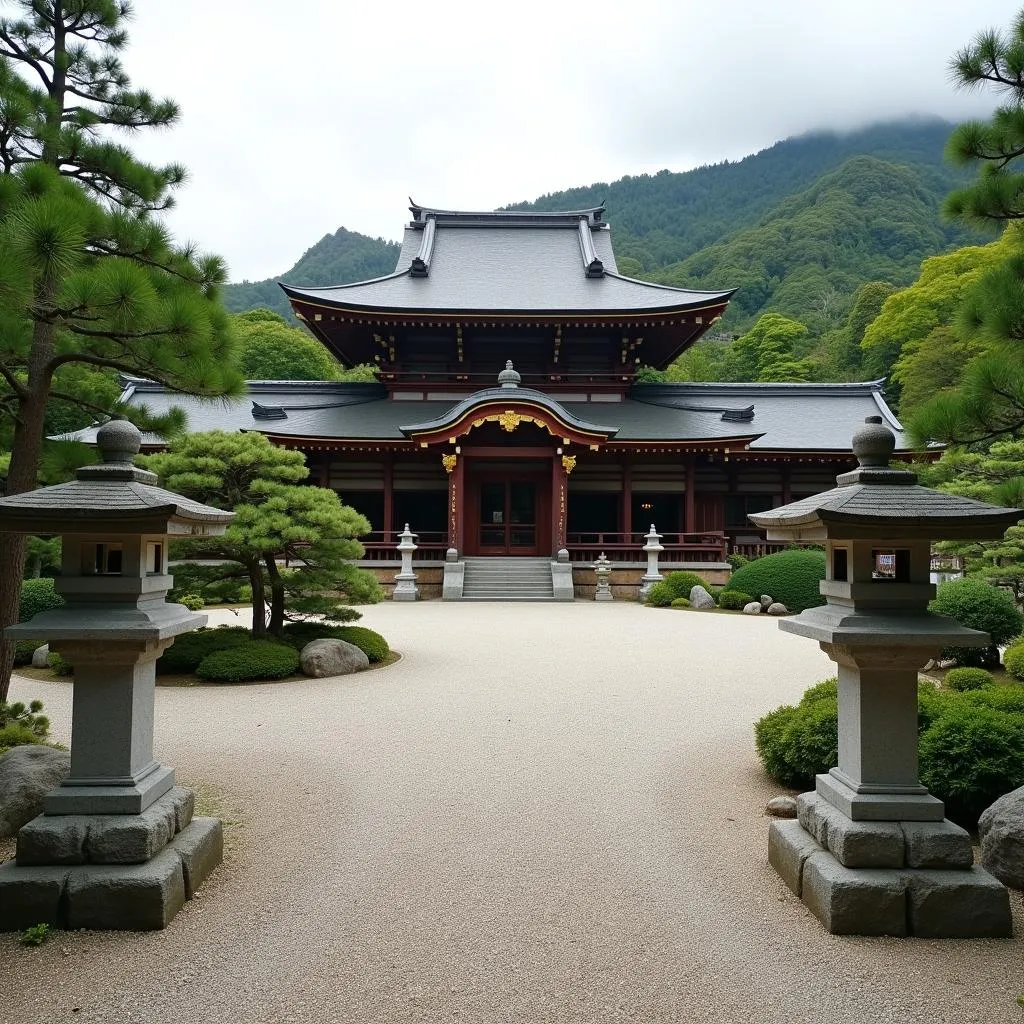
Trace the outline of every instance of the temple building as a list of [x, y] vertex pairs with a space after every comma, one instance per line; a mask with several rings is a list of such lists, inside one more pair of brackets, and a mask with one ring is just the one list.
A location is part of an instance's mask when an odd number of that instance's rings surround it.
[[882, 381], [852, 384], [649, 384], [636, 381], [640, 366], [664, 368], [700, 338], [724, 314], [731, 291], [691, 291], [631, 279], [618, 273], [603, 207], [563, 213], [443, 211], [413, 205], [396, 270], [388, 276], [348, 285], [312, 288], [282, 285], [296, 314], [344, 366], [371, 362], [378, 370], [377, 383], [252, 382], [246, 400], [211, 402], [173, 394], [150, 382], [130, 381], [127, 397], [156, 411], [175, 405], [187, 410], [190, 431], [219, 428], [261, 431], [277, 444], [305, 452], [314, 482], [329, 487], [369, 519], [375, 531], [366, 539], [368, 562], [382, 567], [393, 558], [397, 534], [407, 522], [416, 535], [427, 587], [440, 591], [442, 567], [492, 558], [514, 584], [515, 558], [533, 566], [569, 556], [580, 594], [592, 580], [588, 568], [601, 551], [617, 566], [616, 584], [623, 595], [640, 580], [643, 538], [653, 523], [662, 537], [663, 561], [702, 568], [710, 579], [725, 578], [727, 553], [763, 554], [765, 541], [746, 516], [824, 490], [853, 463], [848, 438], [867, 415], [882, 415], [905, 450], [902, 428], [882, 398]]

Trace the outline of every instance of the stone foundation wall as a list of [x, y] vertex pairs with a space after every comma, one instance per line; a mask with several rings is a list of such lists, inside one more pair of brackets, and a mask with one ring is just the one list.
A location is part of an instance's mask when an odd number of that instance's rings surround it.
[[[443, 578], [443, 565], [423, 567], [414, 564], [421, 600], [440, 599], [441, 595]], [[399, 564], [381, 564], [364, 564], [360, 566], [373, 574], [384, 589], [387, 599], [390, 599], [395, 585], [394, 578], [400, 570]]]

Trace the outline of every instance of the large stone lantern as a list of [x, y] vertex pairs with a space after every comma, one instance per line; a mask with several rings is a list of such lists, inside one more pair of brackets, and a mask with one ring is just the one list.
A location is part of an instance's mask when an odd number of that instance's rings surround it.
[[798, 797], [798, 820], [772, 822], [768, 859], [828, 929], [835, 933], [914, 935], [936, 937], [1004, 936], [1011, 933], [1008, 893], [993, 877], [974, 865], [969, 833], [944, 818], [943, 803], [929, 794], [918, 778], [917, 676], [919, 667], [948, 646], [988, 646], [989, 636], [927, 611], [936, 589], [930, 582], [930, 553], [932, 540], [997, 539], [1024, 514], [919, 486], [915, 473], [888, 465], [896, 440], [879, 416], [871, 416], [852, 441], [859, 468], [839, 476], [834, 490], [749, 517], [773, 539], [825, 545], [826, 578], [819, 586], [828, 603], [779, 622], [781, 629], [814, 639], [839, 667], [839, 764], [816, 778], [816, 790]]
[[62, 571], [55, 584], [67, 604], [4, 630], [8, 640], [39, 639], [63, 655], [74, 665], [71, 771], [64, 783], [46, 796], [43, 813], [18, 833], [16, 861], [0, 866], [0, 930], [44, 922], [72, 928], [162, 928], [221, 858], [220, 821], [192, 817], [193, 793], [174, 786], [174, 771], [153, 759], [155, 661], [177, 636], [205, 624], [206, 617], [164, 600], [173, 580], [167, 570], [167, 549], [170, 538], [223, 533], [233, 514], [195, 502], [156, 486], [156, 476], [131, 464], [142, 440], [137, 427], [126, 421], [111, 421], [96, 435], [102, 462], [79, 469], [75, 481], [0, 499], [0, 531], [62, 537]]

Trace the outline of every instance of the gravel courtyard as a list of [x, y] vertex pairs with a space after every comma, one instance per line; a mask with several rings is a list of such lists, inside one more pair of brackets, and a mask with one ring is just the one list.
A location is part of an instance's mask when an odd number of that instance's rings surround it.
[[[830, 673], [830, 663], [812, 642], [779, 632], [775, 619], [645, 609], [628, 604], [428, 604], [367, 608], [363, 623], [382, 632], [404, 658], [393, 666], [338, 680], [158, 690], [157, 755], [230, 818], [228, 859], [166, 931], [158, 933], [58, 933], [39, 949], [22, 949], [12, 935], [0, 936], [0, 1019], [7, 1024], [54, 1022], [404, 1022], [814, 1022], [1007, 1022], [1024, 1020], [1024, 939], [951, 942], [829, 937], [767, 866], [764, 803], [776, 791], [760, 771], [752, 743], [752, 722]], [[12, 696], [44, 699], [59, 739], [68, 740], [71, 686], [18, 680]], [[1024, 934], [1020, 896], [1013, 895], [1016, 928]]]

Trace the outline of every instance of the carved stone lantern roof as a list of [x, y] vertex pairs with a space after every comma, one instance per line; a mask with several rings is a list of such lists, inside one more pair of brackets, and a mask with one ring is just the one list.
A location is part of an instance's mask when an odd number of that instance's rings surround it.
[[235, 514], [203, 504], [156, 486], [157, 475], [134, 466], [131, 461], [141, 448], [141, 433], [127, 420], [113, 420], [102, 426], [96, 437], [102, 462], [77, 469], [76, 480], [0, 499], [0, 531], [27, 534], [125, 534], [214, 535], [222, 533]]
[[751, 522], [768, 531], [768, 539], [813, 542], [827, 539], [892, 538], [948, 540], [963, 539], [999, 539], [1007, 528], [1024, 517], [1024, 511], [996, 506], [976, 500], [942, 492], [919, 485], [915, 473], [888, 465], [895, 446], [895, 436], [879, 416], [869, 416], [865, 426], [854, 435], [852, 447], [859, 464], [856, 470], [837, 476], [837, 488], [768, 511], [750, 515]]

